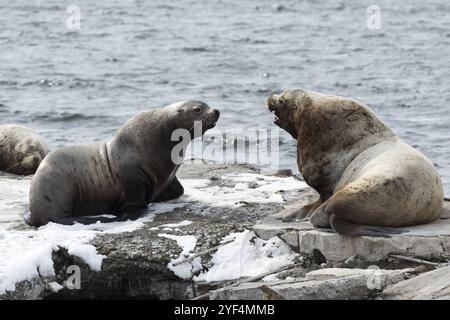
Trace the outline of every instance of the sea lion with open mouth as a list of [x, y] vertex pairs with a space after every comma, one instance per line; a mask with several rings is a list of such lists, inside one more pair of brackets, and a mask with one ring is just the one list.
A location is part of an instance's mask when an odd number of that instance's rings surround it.
[[306, 218], [316, 227], [329, 227], [341, 234], [351, 236], [374, 236], [389, 237], [389, 234], [402, 233], [396, 228], [429, 223], [440, 217], [444, 199], [442, 182], [432, 163], [421, 153], [401, 140], [368, 107], [357, 101], [343, 97], [304, 90], [288, 90], [279, 95], [272, 95], [267, 102], [269, 110], [275, 114], [275, 124], [288, 132], [297, 142], [297, 160], [299, 169], [307, 184], [316, 190], [320, 196], [318, 200], [300, 209], [285, 213], [284, 221]]
[[[111, 140], [92, 144], [67, 147], [51, 152], [40, 165], [31, 183], [29, 201], [29, 210], [25, 217], [26, 222], [33, 226], [41, 226], [51, 221], [63, 224], [72, 224], [76, 222], [89, 223], [100, 221], [107, 222], [139, 217], [146, 209], [149, 203], [174, 199], [182, 195], [184, 190], [175, 175], [180, 164], [173, 160], [172, 149], [181, 142], [173, 140], [173, 131], [182, 130], [193, 137], [196, 125], [202, 125], [201, 134], [215, 125], [221, 113], [201, 101], [188, 101], [173, 104], [166, 107], [138, 114], [125, 123]], [[115, 214], [117, 219], [86, 217], [101, 214]]]

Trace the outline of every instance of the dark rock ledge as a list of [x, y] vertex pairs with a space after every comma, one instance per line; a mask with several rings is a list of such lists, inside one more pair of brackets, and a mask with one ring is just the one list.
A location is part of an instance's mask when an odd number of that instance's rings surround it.
[[[155, 215], [154, 219], [136, 231], [100, 235], [91, 240], [98, 253], [106, 256], [102, 263], [100, 272], [91, 271], [88, 265], [76, 256], [71, 256], [65, 248], [54, 251], [52, 256], [56, 277], [37, 277], [31, 280], [17, 283], [15, 291], [0, 295], [0, 299], [130, 298], [155, 299], [187, 299], [202, 296], [212, 299], [355, 299], [450, 298], [450, 268], [444, 265], [450, 258], [450, 213], [445, 209], [441, 219], [429, 225], [410, 228], [410, 232], [394, 236], [390, 239], [363, 237], [353, 239], [340, 236], [328, 230], [316, 230], [307, 222], [283, 223], [277, 218], [284, 207], [301, 205], [316, 197], [315, 192], [308, 188], [288, 191], [279, 190], [285, 203], [253, 203], [249, 198], [237, 207], [216, 207], [199, 203], [191, 203], [168, 212]], [[185, 220], [193, 222], [179, 229], [177, 235], [192, 235], [198, 239], [194, 252], [201, 252], [218, 245], [229, 233], [253, 230], [259, 238], [266, 240], [276, 236], [289, 245], [299, 256], [296, 267], [268, 277], [263, 281], [259, 280], [232, 286], [237, 280], [211, 283], [180, 279], [168, 267], [169, 262], [180, 255], [181, 249], [175, 241], [157, 235], [162, 231], [155, 227], [170, 223], [177, 223]], [[229, 182], [221, 180], [222, 175], [233, 173], [258, 173], [257, 169], [244, 165], [183, 165], [178, 176], [184, 179], [209, 179], [211, 185], [221, 186]], [[70, 290], [64, 287], [55, 293], [51, 284], [63, 284], [67, 277], [66, 268], [73, 263], [81, 267], [81, 290]], [[209, 269], [212, 252], [202, 256], [203, 269]], [[418, 259], [411, 261], [407, 257]]]

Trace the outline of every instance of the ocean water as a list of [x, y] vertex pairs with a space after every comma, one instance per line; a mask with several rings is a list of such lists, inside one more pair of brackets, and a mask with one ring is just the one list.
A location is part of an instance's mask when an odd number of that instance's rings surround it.
[[[221, 110], [222, 114], [217, 129], [238, 131], [250, 128], [273, 128], [273, 116], [266, 110], [265, 101], [268, 96], [285, 88], [304, 88], [352, 97], [367, 104], [401, 137], [427, 155], [433, 161], [443, 177], [446, 193], [450, 195], [450, 1], [329, 1], [183, 0], [171, 2], [155, 0], [92, 1], [78, 0], [74, 3], [51, 0], [0, 0], [0, 123], [16, 122], [32, 127], [42, 134], [52, 149], [108, 138], [130, 117], [138, 112], [180, 100], [199, 99]], [[295, 142], [284, 132], [281, 137], [280, 155], [281, 167], [295, 168]], [[67, 28], [67, 6], [78, 5], [81, 14], [80, 29], [74, 32]], [[367, 27], [369, 5], [377, 5], [381, 15], [381, 29]]]

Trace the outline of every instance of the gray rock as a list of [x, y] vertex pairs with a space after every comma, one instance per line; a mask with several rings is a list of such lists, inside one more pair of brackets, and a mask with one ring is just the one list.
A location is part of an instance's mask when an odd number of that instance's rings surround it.
[[210, 299], [243, 300], [266, 300], [275, 299], [298, 300], [332, 300], [355, 299], [367, 299], [387, 286], [398, 282], [408, 278], [414, 269], [393, 270], [371, 269], [353, 269], [329, 268], [307, 273], [306, 278], [297, 279], [292, 281], [247, 283], [234, 287], [215, 290], [209, 293]]
[[448, 266], [418, 275], [417, 277], [400, 282], [385, 289], [381, 295], [382, 299], [390, 299], [413, 300], [411, 299], [428, 300], [430, 299], [435, 300], [446, 300], [450, 299], [450, 266]]
[[44, 291], [46, 286], [44, 280], [40, 278], [36, 278], [34, 279], [20, 282], [16, 284], [16, 290], [12, 292], [7, 292], [0, 296], [0, 300], [32, 300], [39, 299]]
[[[200, 283], [179, 278], [167, 267], [170, 260], [182, 252], [176, 241], [158, 236], [161, 230], [155, 227], [165, 224], [189, 220], [193, 223], [182, 227], [176, 234], [180, 236], [187, 235], [195, 236], [197, 240], [196, 253], [218, 245], [223, 238], [233, 232], [241, 232], [266, 216], [279, 212], [283, 207], [281, 203], [252, 203], [250, 198], [247, 205], [228, 207], [216, 207], [193, 201], [171, 211], [161, 214], [156, 214], [153, 221], [147, 223], [140, 229], [130, 232], [101, 234], [89, 242], [96, 247], [98, 254], [105, 255], [100, 272], [93, 272], [79, 258], [69, 255], [66, 249], [61, 248], [53, 253], [54, 268], [56, 276], [51, 278], [41, 277], [18, 283], [15, 291], [0, 295], [0, 299], [72, 298], [122, 298], [126, 297], [164, 299], [188, 299], [206, 293], [219, 285], [214, 283]], [[185, 179], [190, 178], [209, 179], [211, 186], [224, 186], [230, 181], [221, 177], [229, 173], [259, 173], [257, 169], [248, 166], [232, 165], [187, 165], [181, 166], [178, 176]], [[81, 267], [81, 289], [77, 290], [62, 289], [55, 293], [47, 284], [51, 282], [64, 283], [68, 276], [66, 272], [68, 266], [74, 264]], [[211, 253], [201, 258], [203, 265], [208, 268]], [[290, 190], [292, 200], [298, 198], [300, 194]], [[21, 222], [15, 229], [24, 229], [29, 228]]]
[[[387, 259], [391, 253], [417, 257], [432, 260], [450, 259], [450, 235], [449, 202], [445, 202], [445, 206], [441, 218], [430, 224], [404, 228], [405, 233], [394, 235], [390, 238], [358, 237], [352, 238], [339, 235], [330, 230], [316, 230], [308, 221], [286, 223], [281, 220], [278, 213], [265, 218], [258, 224], [252, 227], [256, 234], [264, 240], [277, 235], [302, 254], [311, 254], [317, 250], [323, 255], [328, 262], [343, 262], [352, 257], [368, 262], [375, 262]], [[307, 196], [303, 193], [297, 206], [305, 205]], [[295, 232], [298, 232], [298, 246], [295, 238]]]
[[[216, 299], [363, 299], [370, 298], [386, 286], [391, 286], [383, 292], [385, 298], [429, 297], [434, 298], [448, 297], [448, 282], [445, 278], [445, 267], [435, 274], [425, 272], [423, 281], [419, 277], [404, 281], [409, 275], [409, 271], [347, 269], [327, 268], [341, 262], [345, 265], [361, 266], [351, 261], [377, 262], [385, 259], [392, 253], [401, 254], [439, 261], [450, 258], [450, 207], [447, 202], [441, 219], [432, 224], [408, 228], [409, 232], [394, 236], [390, 239], [365, 237], [355, 238], [343, 237], [327, 230], [317, 230], [308, 222], [283, 223], [278, 215], [285, 207], [290, 208], [308, 203], [318, 195], [311, 189], [282, 192], [284, 203], [261, 204], [248, 202], [244, 205], [233, 207], [214, 207], [193, 201], [164, 214], [156, 214], [152, 222], [147, 223], [140, 229], [130, 232], [103, 234], [98, 236], [91, 241], [99, 254], [105, 255], [100, 272], [93, 272], [79, 258], [69, 255], [66, 249], [61, 248], [53, 253], [55, 276], [50, 278], [40, 277], [16, 284], [16, 290], [0, 296], [1, 299], [74, 298], [122, 298], [187, 299], [210, 292], [209, 297]], [[175, 241], [157, 236], [161, 229], [154, 228], [163, 224], [180, 222], [188, 219], [193, 223], [179, 229], [176, 235], [194, 235], [197, 239], [196, 252], [204, 251], [216, 245], [228, 234], [250, 228], [261, 238], [265, 240], [277, 235], [295, 250], [309, 258], [301, 268], [280, 272], [279, 279], [289, 279], [274, 283], [266, 282], [243, 284], [233, 288], [221, 289], [226, 283], [201, 283], [178, 278], [167, 266], [171, 258], [179, 256], [181, 250]], [[224, 165], [182, 165], [178, 177], [207, 179], [212, 186], [230, 186], [228, 180], [221, 177], [228, 173], [258, 173], [257, 169], [246, 166]], [[82, 284], [80, 291], [65, 288], [55, 292], [47, 285], [52, 282], [63, 284], [67, 277], [65, 270], [72, 264], [80, 265]], [[211, 254], [202, 257], [203, 267], [209, 268]], [[28, 228], [22, 222], [13, 228], [20, 230]], [[323, 263], [324, 269], [308, 272]], [[403, 267], [392, 263], [389, 267], [396, 268]], [[398, 285], [391, 285], [399, 281]]]
[[298, 251], [299, 247], [299, 239], [298, 232], [296, 231], [289, 231], [279, 235], [279, 237], [290, 246], [293, 250]]

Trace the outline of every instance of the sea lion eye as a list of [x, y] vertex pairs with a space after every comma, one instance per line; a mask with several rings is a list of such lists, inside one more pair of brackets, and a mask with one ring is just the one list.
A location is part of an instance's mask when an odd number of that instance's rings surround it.
[[194, 111], [198, 113], [201, 112], [201, 108], [200, 107], [196, 107], [195, 106]]

